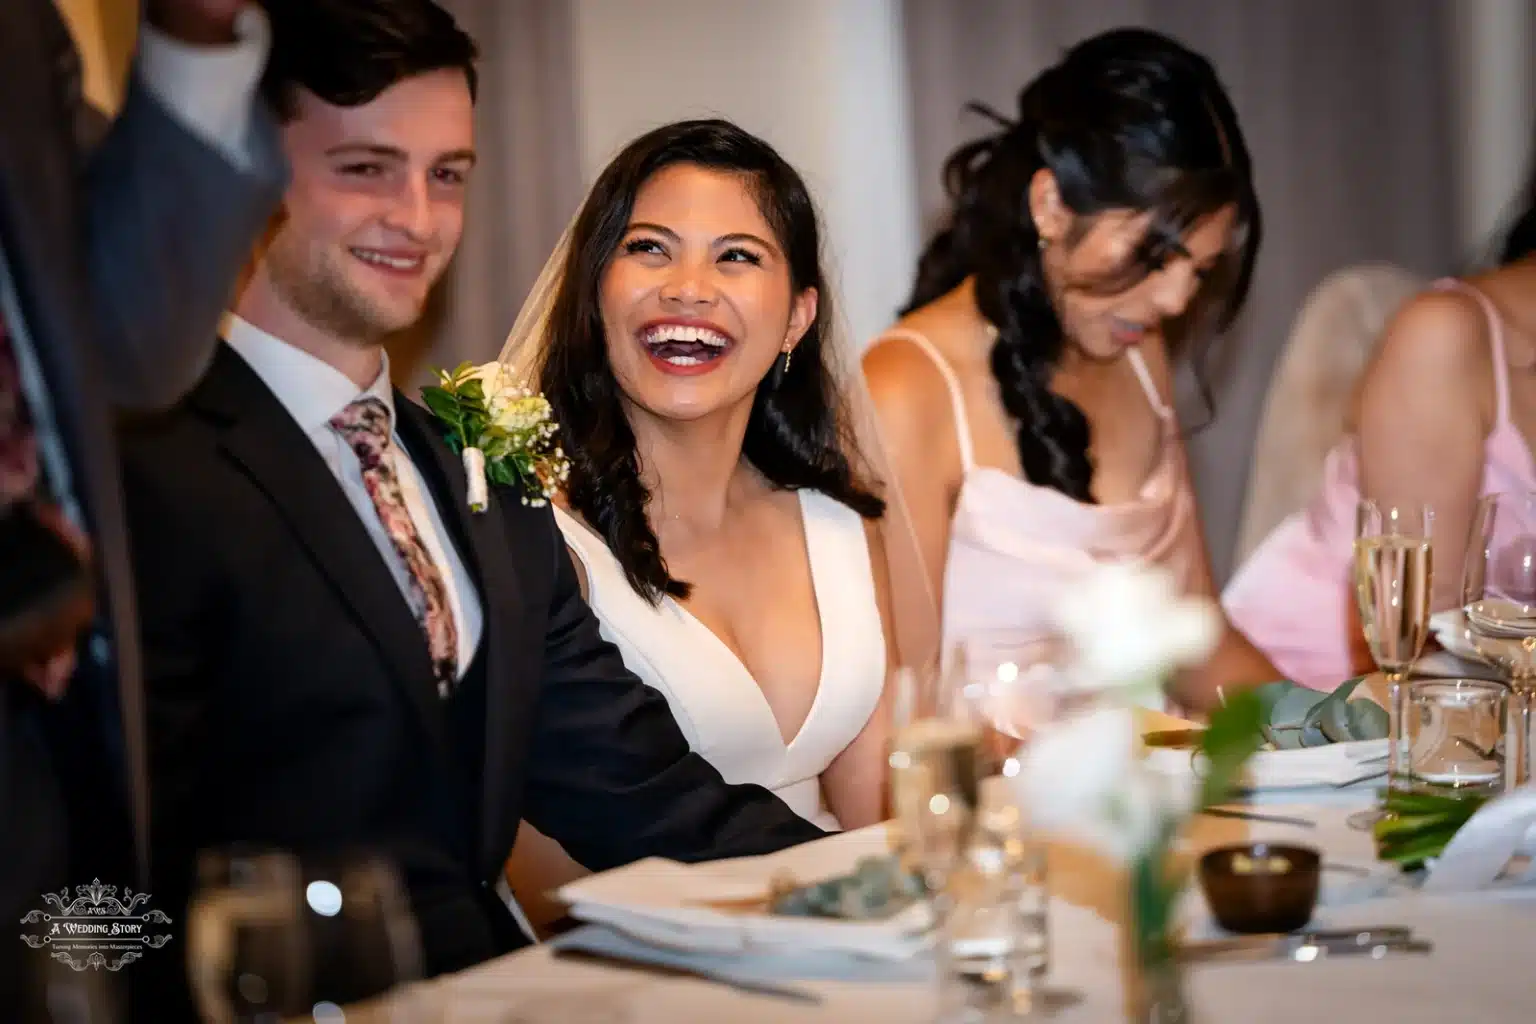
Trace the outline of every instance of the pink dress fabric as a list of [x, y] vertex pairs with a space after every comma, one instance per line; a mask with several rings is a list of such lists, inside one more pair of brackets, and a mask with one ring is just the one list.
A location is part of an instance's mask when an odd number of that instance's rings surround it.
[[1004, 630], [1046, 638], [1053, 632], [1050, 614], [1053, 603], [1096, 563], [1132, 560], [1159, 564], [1173, 573], [1180, 587], [1187, 591], [1196, 585], [1196, 521], [1193, 498], [1177, 443], [1177, 427], [1173, 411], [1162, 399], [1139, 352], [1126, 353], [1163, 430], [1162, 453], [1135, 501], [1110, 505], [1086, 504], [996, 468], [977, 466], [960, 386], [951, 368], [927, 339], [909, 329], [888, 331], [876, 344], [905, 339], [926, 353], [941, 373], [951, 398], [964, 474], [952, 522], [943, 587], [942, 637], [946, 652], [962, 639]]
[[[1287, 518], [1258, 546], [1228, 584], [1221, 598], [1229, 619], [1292, 680], [1312, 688], [1331, 689], [1352, 674], [1350, 651], [1353, 597], [1350, 578], [1357, 503], [1360, 497], [1357, 442], [1351, 435], [1340, 442], [1326, 457], [1320, 491], [1307, 507]], [[1459, 291], [1476, 299], [1487, 317], [1496, 394], [1496, 422], [1485, 441], [1480, 495], [1536, 490], [1536, 475], [1527, 443], [1509, 419], [1508, 371], [1502, 322], [1488, 298], [1474, 287], [1453, 278], [1431, 284], [1434, 289]], [[1536, 523], [1510, 524], [1510, 529], [1536, 530]]]

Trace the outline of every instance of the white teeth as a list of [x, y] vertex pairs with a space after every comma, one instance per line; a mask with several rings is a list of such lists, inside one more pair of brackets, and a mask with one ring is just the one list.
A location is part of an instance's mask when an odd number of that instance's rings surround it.
[[706, 361], [697, 357], [682, 355], [664, 357], [664, 361], [671, 365], [680, 366], [693, 366], [700, 365]]
[[721, 349], [730, 343], [724, 335], [705, 327], [669, 324], [655, 326], [646, 332], [645, 341], [652, 344], [670, 341], [700, 343]]
[[394, 257], [369, 250], [353, 249], [352, 253], [365, 262], [398, 270], [413, 270], [419, 268], [422, 262], [421, 258], [408, 258]]

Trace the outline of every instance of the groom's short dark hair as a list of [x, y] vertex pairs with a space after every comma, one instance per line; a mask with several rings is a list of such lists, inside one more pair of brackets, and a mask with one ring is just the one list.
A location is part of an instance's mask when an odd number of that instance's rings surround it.
[[281, 120], [294, 117], [295, 89], [307, 90], [328, 104], [347, 107], [364, 105], [400, 81], [433, 71], [458, 68], [465, 74], [472, 98], [477, 90], [477, 45], [457, 24], [452, 15], [432, 0], [262, 0], [272, 27], [271, 55], [262, 80], [262, 92]]

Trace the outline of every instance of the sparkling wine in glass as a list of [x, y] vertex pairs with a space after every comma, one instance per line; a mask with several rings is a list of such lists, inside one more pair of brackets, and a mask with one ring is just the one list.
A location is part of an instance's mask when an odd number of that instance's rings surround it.
[[1488, 494], [1479, 501], [1470, 532], [1463, 575], [1462, 605], [1468, 636], [1479, 655], [1498, 669], [1511, 690], [1502, 752], [1506, 789], [1528, 784], [1532, 777], [1532, 709], [1536, 696], [1536, 492]]
[[1377, 666], [1386, 676], [1389, 698], [1389, 744], [1388, 775], [1390, 788], [1406, 788], [1410, 775], [1404, 740], [1406, 676], [1419, 656], [1428, 634], [1433, 576], [1431, 535], [1433, 516], [1428, 506], [1386, 505], [1363, 499], [1358, 506], [1354, 562], [1354, 584], [1363, 633]]

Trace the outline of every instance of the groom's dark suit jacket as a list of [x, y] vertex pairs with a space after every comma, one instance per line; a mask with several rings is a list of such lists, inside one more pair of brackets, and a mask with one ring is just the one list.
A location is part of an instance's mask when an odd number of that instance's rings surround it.
[[[549, 509], [524, 506], [513, 491], [495, 488], [487, 513], [467, 512], [463, 470], [422, 410], [397, 393], [398, 432], [441, 512], [483, 602], [485, 629], [475, 662], [451, 701], [435, 693], [423, 634], [356, 512], [313, 444], [241, 357], [222, 344], [208, 376], [176, 410], [125, 439], [124, 481], [142, 614], [151, 765], [153, 861], [156, 901], [181, 922], [196, 849], [244, 841], [310, 852], [361, 844], [385, 851], [403, 865], [432, 973], [463, 968], [524, 942], [493, 890], [522, 818], [552, 837], [589, 868], [603, 869], [652, 855], [691, 860], [767, 852], [822, 835], [763, 788], [726, 785], [710, 765], [690, 751], [664, 700], [627, 670], [581, 597], [573, 568]], [[185, 954], [159, 956], [162, 969]]]

